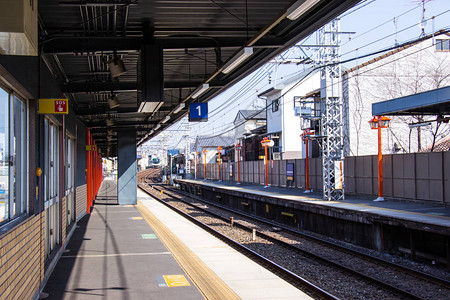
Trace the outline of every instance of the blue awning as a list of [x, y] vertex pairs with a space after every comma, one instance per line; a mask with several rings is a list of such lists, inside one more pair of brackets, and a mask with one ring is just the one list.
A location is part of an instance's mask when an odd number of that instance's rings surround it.
[[420, 114], [429, 115], [446, 115], [450, 114], [450, 86], [441, 88], [425, 92], [403, 97], [372, 104], [372, 115], [422, 115]]

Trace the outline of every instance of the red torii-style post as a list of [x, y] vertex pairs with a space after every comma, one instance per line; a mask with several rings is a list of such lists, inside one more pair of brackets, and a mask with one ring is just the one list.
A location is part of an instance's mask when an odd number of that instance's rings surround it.
[[238, 180], [237, 184], [240, 184], [240, 151], [242, 147], [239, 143], [236, 146], [235, 144], [235, 148], [237, 152], [237, 178]]
[[374, 129], [378, 130], [378, 198], [373, 201], [375, 201], [379, 202], [380, 201], [384, 201], [383, 192], [383, 177], [382, 158], [381, 135], [381, 128], [388, 128], [390, 123], [391, 119], [385, 116], [374, 116], [369, 122], [371, 129]]
[[204, 156], [204, 173], [205, 171], [204, 177], [205, 181], [207, 178], [206, 174], [207, 170], [207, 163], [206, 156], [207, 150], [205, 149], [203, 150]]
[[263, 187], [267, 188], [268, 186], [268, 172], [267, 153], [267, 149], [268, 147], [272, 147], [274, 145], [274, 141], [269, 139], [268, 137], [264, 137], [264, 138], [261, 142], [262, 145], [265, 149], [265, 155], [264, 159], [265, 169], [265, 186]]
[[309, 141], [312, 140], [310, 136], [312, 135], [313, 131], [312, 131], [309, 129], [305, 129], [301, 135], [301, 137], [304, 142], [306, 146], [305, 153], [306, 151], [305, 160], [305, 181], [306, 185], [305, 189], [305, 193], [310, 193], [309, 178]]
[[219, 166], [219, 181], [222, 181], [221, 164], [221, 154], [222, 148], [220, 145], [217, 149], [218, 156]]

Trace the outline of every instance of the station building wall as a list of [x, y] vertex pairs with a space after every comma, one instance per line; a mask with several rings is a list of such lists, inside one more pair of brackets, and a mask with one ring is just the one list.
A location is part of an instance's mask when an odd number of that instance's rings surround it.
[[[86, 185], [85, 172], [86, 166], [85, 135], [86, 129], [73, 112], [69, 102], [69, 116], [38, 115], [38, 98], [63, 98], [64, 96], [55, 81], [55, 74], [51, 74], [44, 62], [37, 57], [0, 55], [0, 104], [7, 108], [0, 111], [3, 130], [0, 134], [0, 169], [0, 181], [8, 184], [0, 184], [0, 299], [35, 299], [39, 294], [41, 288], [50, 274], [75, 226], [75, 220], [86, 214]], [[36, 173], [37, 166], [42, 169], [42, 174], [39, 178]], [[50, 231], [50, 219], [56, 226]], [[22, 150], [16, 150], [19, 144]], [[51, 188], [55, 195], [50, 195]], [[14, 141], [15, 148], [10, 147]]]

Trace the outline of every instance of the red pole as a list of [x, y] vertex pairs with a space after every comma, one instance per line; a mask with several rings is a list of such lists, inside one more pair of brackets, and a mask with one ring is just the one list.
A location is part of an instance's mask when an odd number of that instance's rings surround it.
[[[86, 174], [87, 194], [87, 213], [90, 214], [90, 197], [91, 193], [90, 191], [91, 187], [90, 176], [90, 151], [86, 151]], [[90, 145], [89, 129], [86, 129], [86, 145]]]
[[378, 199], [382, 200], [383, 198], [383, 176], [382, 161], [382, 157], [381, 138], [381, 126], [379, 126], [378, 129], [378, 195]]
[[238, 161], [238, 165], [237, 163], [238, 169], [238, 184], [240, 184], [240, 158], [239, 151], [240, 151], [238, 148], [237, 152], [238, 158], [237, 156]]
[[205, 162], [204, 171], [205, 173], [204, 176], [205, 181], [207, 178], [206, 174], [207, 170], [207, 166], [205, 165], [207, 165], [206, 156], [206, 152], [204, 152], [205, 161], [204, 164]]
[[309, 181], [309, 153], [308, 148], [309, 140], [307, 139], [305, 139], [306, 147], [306, 157], [305, 164], [306, 182], [306, 190], [304, 190], [310, 192]]
[[221, 172], [221, 153], [220, 153], [222, 149], [219, 145], [218, 149], [219, 163], [219, 181], [222, 181]]
[[267, 188], [268, 184], [268, 170], [267, 155], [267, 146], [263, 146], [265, 147], [265, 185]]

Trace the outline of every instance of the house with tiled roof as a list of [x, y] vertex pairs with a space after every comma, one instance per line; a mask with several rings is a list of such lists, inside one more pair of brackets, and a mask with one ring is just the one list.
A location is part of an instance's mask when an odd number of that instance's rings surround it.
[[215, 163], [216, 161], [217, 148], [220, 146], [224, 149], [231, 148], [235, 145], [234, 137], [224, 136], [197, 136], [195, 141], [192, 147], [192, 151], [197, 153], [200, 158], [202, 163], [204, 163], [204, 158], [203, 151], [207, 149], [206, 155], [206, 159], [207, 163]]

